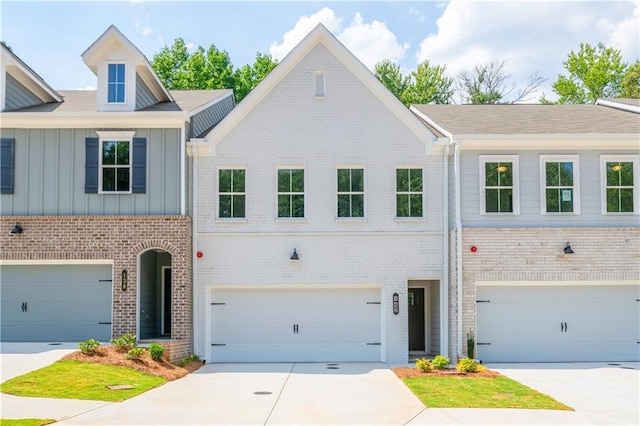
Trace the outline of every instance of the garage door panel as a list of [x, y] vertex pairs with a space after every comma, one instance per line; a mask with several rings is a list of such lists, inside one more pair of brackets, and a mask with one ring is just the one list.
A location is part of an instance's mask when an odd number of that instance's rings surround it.
[[487, 362], [603, 361], [636, 361], [640, 360], [640, 305], [636, 300], [640, 292], [640, 286], [611, 286], [482, 286], [477, 289], [478, 300], [490, 300], [477, 305], [477, 327], [478, 357]]
[[380, 341], [380, 288], [342, 289], [324, 289], [310, 288], [284, 289], [212, 289], [211, 294], [211, 359], [216, 362], [281, 362], [354, 361], [377, 361], [381, 360]]
[[106, 341], [111, 337], [112, 289], [111, 277], [112, 269], [110, 265], [3, 265], [0, 269], [2, 280], [0, 285], [2, 304], [2, 341], [81, 341], [91, 338]]

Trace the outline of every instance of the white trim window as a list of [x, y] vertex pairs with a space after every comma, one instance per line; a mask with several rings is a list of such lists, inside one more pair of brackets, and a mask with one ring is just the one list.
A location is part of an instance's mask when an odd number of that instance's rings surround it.
[[126, 82], [125, 84], [126, 66], [124, 63], [107, 63], [107, 103], [117, 103], [121, 104], [126, 102]]
[[517, 155], [501, 155], [491, 156], [479, 155], [480, 163], [479, 171], [481, 210], [480, 214], [519, 214], [519, 167]]
[[423, 218], [423, 168], [396, 168], [396, 218]]
[[320, 100], [324, 99], [326, 95], [326, 83], [325, 72], [322, 70], [316, 70], [315, 73], [315, 91], [314, 95], [315, 99]]
[[277, 218], [305, 218], [305, 213], [304, 173], [304, 168], [282, 168], [277, 170]]
[[97, 132], [100, 140], [99, 173], [99, 193], [131, 193], [132, 177], [132, 164], [133, 138], [134, 132], [102, 132]]
[[225, 169], [219, 169], [218, 173], [219, 211], [219, 218], [242, 219], [246, 217], [246, 191], [245, 187], [246, 173], [246, 169], [234, 168], [229, 168]]
[[638, 214], [640, 210], [638, 206], [640, 202], [640, 198], [638, 194], [639, 166], [639, 156], [631, 155], [601, 155], [601, 183], [602, 193], [601, 198], [602, 214]]
[[578, 155], [540, 155], [540, 162], [541, 214], [580, 214], [580, 205], [579, 166]]
[[337, 218], [364, 218], [365, 212], [364, 181], [364, 168], [337, 168]]

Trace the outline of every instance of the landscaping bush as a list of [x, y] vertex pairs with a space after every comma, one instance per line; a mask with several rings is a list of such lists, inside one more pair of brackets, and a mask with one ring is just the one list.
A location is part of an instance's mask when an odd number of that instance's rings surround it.
[[97, 348], [99, 348], [101, 344], [100, 342], [94, 339], [89, 339], [79, 343], [79, 349], [83, 354], [90, 355], [94, 354]]
[[472, 329], [466, 334], [467, 340], [467, 354], [468, 358], [473, 359], [475, 358], [475, 335]]
[[124, 352], [131, 350], [137, 346], [136, 336], [131, 334], [127, 334], [110, 340], [111, 343], [118, 348], [119, 351]]
[[132, 359], [136, 360], [141, 358], [143, 356], [144, 352], [144, 348], [140, 347], [135, 347], [133, 348], [132, 348], [127, 352], [126, 359]]
[[445, 369], [449, 366], [450, 362], [449, 358], [446, 357], [441, 355], [438, 355], [434, 357], [434, 358], [431, 362], [432, 365], [434, 369], [441, 370]]
[[428, 373], [432, 371], [433, 367], [431, 361], [430, 361], [425, 358], [421, 358], [416, 360], [416, 368], [422, 372], [424, 373]]
[[461, 358], [456, 366], [456, 369], [460, 372], [464, 373], [473, 372], [477, 372], [478, 370], [478, 365], [473, 359], [467, 358]]
[[197, 355], [193, 354], [190, 354], [189, 356], [179, 362], [178, 364], [180, 367], [184, 367], [195, 361], [200, 361], [200, 359]]
[[153, 360], [160, 360], [162, 357], [164, 353], [164, 348], [162, 345], [155, 343], [151, 343], [149, 347], [149, 351], [150, 355]]

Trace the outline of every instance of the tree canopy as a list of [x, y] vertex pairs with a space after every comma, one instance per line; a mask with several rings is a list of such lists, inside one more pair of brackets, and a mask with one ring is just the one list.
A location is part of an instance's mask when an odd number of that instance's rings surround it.
[[456, 79], [456, 85], [462, 103], [469, 104], [511, 104], [529, 100], [534, 92], [546, 79], [541, 77], [536, 73], [529, 77], [525, 86], [518, 90], [516, 82], [508, 84], [510, 75], [505, 72], [506, 61], [490, 61], [485, 63], [477, 64], [473, 68], [459, 72]]
[[621, 84], [627, 66], [622, 60], [620, 51], [606, 46], [602, 43], [593, 46], [588, 43], [581, 43], [578, 53], [571, 51], [568, 55], [568, 59], [562, 63], [569, 75], [560, 74], [557, 79], [552, 85], [553, 91], [559, 96], [558, 103], [567, 104], [593, 103], [599, 98], [615, 98], [620, 94]]
[[431, 65], [427, 59], [418, 65], [417, 69], [406, 76], [403, 76], [398, 65], [388, 60], [384, 60], [376, 64], [374, 68], [374, 74], [401, 102], [407, 106], [411, 104], [426, 104], [431, 103], [442, 104], [446, 104], [450, 103], [454, 92], [452, 88], [453, 82], [453, 78], [445, 76], [446, 67], [438, 65]]
[[278, 63], [269, 55], [258, 53], [254, 64], [235, 69], [227, 52], [219, 49], [213, 44], [206, 49], [199, 45], [192, 53], [182, 38], [177, 38], [171, 46], [166, 46], [153, 56], [151, 64], [163, 84], [170, 90], [219, 89], [233, 89], [238, 104]]
[[620, 97], [625, 98], [633, 98], [640, 99], [640, 61], [636, 61], [635, 63], [629, 66], [627, 70], [622, 79], [620, 89]]

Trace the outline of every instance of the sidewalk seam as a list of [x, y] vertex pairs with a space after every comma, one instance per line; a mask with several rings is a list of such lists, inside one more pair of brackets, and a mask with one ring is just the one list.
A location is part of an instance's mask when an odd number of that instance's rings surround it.
[[263, 425], [267, 425], [271, 416], [277, 405], [287, 383], [292, 374], [293, 371], [297, 363], [293, 363], [287, 377], [283, 383], [276, 399]]

